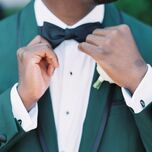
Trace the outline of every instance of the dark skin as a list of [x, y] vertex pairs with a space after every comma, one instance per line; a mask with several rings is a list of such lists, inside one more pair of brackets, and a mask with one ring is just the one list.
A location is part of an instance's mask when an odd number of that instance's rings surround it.
[[54, 13], [57, 17], [68, 25], [72, 25], [79, 21], [81, 19], [89, 13], [96, 5], [96, 3], [92, 0], [43, 0], [44, 4], [47, 6], [50, 11]]
[[[140, 54], [138, 49], [133, 38], [131, 31], [127, 25], [121, 25], [117, 26], [103, 29], [96, 29], [92, 34], [88, 35], [85, 42], [79, 44], [79, 50], [90, 56], [102, 67], [118, 86], [128, 88], [132, 94], [135, 91], [147, 71], [147, 66], [144, 60]], [[18, 58], [19, 72], [19, 80], [18, 91], [21, 98], [24, 104], [28, 111], [34, 106], [45, 92], [49, 86], [50, 79], [54, 71], [59, 65], [58, 60], [51, 46], [45, 39], [40, 36], [37, 36], [25, 47], [19, 49], [17, 54]], [[91, 11], [97, 4], [92, 0], [43, 0], [46, 6], [59, 18], [68, 25], [72, 25], [78, 21]], [[127, 81], [131, 79], [133, 81]]]

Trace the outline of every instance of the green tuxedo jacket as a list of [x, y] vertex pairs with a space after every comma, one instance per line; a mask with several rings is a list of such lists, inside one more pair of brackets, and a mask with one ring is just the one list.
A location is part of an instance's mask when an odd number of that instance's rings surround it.
[[[38, 33], [37, 25], [35, 18], [33, 1], [29, 5], [20, 12], [0, 22], [0, 152], [38, 152], [42, 152], [41, 146], [39, 141], [37, 128], [27, 133], [24, 132], [19, 123], [13, 116], [10, 98], [10, 92], [12, 87], [18, 80], [18, 73], [16, 53], [17, 49], [28, 44]], [[100, 142], [99, 152], [152, 152], [152, 105], [149, 106], [139, 114], [134, 114], [130, 108], [126, 106], [122, 93], [120, 88], [116, 86], [113, 90], [114, 95], [110, 97], [112, 104], [106, 127], [104, 131], [103, 137]], [[99, 90], [97, 90], [92, 87], [90, 94], [89, 104], [86, 118], [84, 122], [82, 137], [79, 152], [91, 152], [96, 140], [103, 116], [105, 104], [107, 101], [111, 84], [104, 82]], [[152, 64], [152, 29], [148, 26], [125, 14], [118, 11], [113, 4], [106, 5], [104, 22], [107, 27], [122, 24], [122, 22], [129, 25], [138, 47], [142, 55], [147, 63]], [[39, 100], [39, 123], [43, 132], [44, 139], [49, 152], [57, 152], [58, 148], [55, 124], [54, 119], [49, 91], [46, 91], [45, 95]], [[98, 77], [96, 70], [92, 84], [95, 82]]]

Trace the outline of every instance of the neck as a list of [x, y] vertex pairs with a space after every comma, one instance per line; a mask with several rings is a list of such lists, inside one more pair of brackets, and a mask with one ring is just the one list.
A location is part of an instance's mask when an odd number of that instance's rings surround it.
[[43, 0], [44, 4], [48, 7], [49, 10], [61, 20], [68, 25], [72, 25], [79, 21], [81, 19], [85, 16], [94, 8], [96, 4], [91, 0]]

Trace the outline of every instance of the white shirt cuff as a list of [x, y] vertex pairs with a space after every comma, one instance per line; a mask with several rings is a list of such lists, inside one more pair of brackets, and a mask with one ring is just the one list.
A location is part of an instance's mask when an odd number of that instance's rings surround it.
[[31, 131], [32, 130], [36, 128], [37, 128], [37, 123], [38, 119], [37, 121], [38, 115], [38, 104], [35, 105], [30, 111], [30, 112], [27, 111], [19, 95], [17, 89], [17, 85], [19, 84], [15, 84], [12, 88], [11, 92], [10, 96], [11, 94], [11, 99], [12, 109], [14, 117], [15, 118], [20, 122], [21, 126], [25, 132]]
[[123, 88], [122, 87], [122, 92], [125, 99], [127, 105], [133, 109], [134, 113], [139, 113], [145, 109], [152, 101], [152, 84], [151, 86], [152, 82], [152, 68], [149, 64], [148, 66], [148, 70], [142, 81], [140, 83], [133, 95], [132, 97], [130, 93], [127, 89]]

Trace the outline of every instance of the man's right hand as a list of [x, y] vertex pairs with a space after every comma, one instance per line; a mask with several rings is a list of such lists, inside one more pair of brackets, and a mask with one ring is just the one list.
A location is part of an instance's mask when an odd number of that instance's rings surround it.
[[45, 92], [49, 86], [50, 79], [55, 69], [59, 66], [57, 58], [55, 54], [52, 49], [51, 45], [43, 38], [41, 36], [37, 36], [36, 38], [29, 43], [27, 47], [20, 48], [17, 52], [18, 62], [19, 75], [19, 79], [18, 92], [22, 100], [24, 105], [28, 111], [31, 109], [42, 96]]

